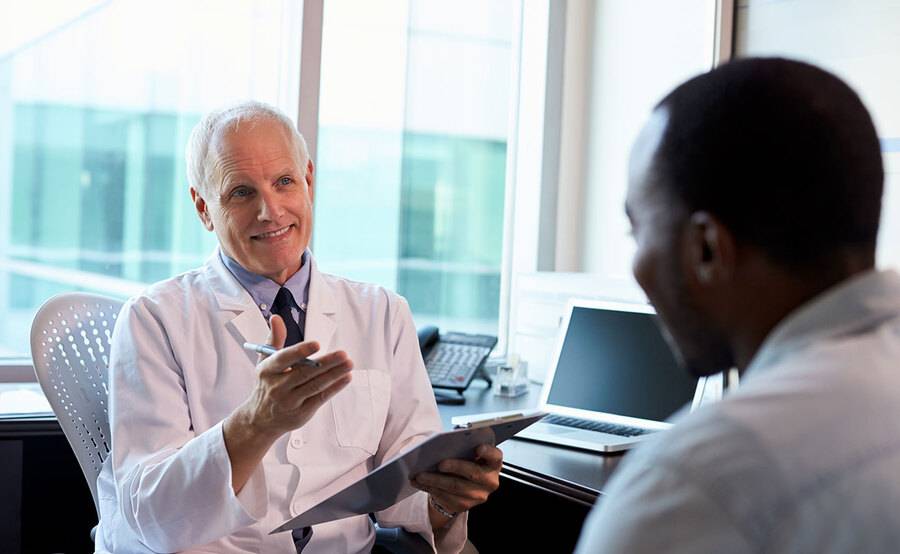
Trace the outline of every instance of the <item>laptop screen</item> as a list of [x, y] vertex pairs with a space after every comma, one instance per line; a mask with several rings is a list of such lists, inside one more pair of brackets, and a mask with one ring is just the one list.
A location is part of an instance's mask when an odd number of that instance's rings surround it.
[[572, 309], [547, 400], [548, 404], [658, 421], [662, 421], [693, 400], [698, 379], [690, 376], [677, 362], [658, 328], [655, 314], [587, 307], [575, 305]]

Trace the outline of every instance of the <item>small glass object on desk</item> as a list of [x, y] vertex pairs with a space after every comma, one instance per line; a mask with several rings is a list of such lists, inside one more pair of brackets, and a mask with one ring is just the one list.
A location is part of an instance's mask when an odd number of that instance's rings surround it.
[[506, 397], [518, 397], [528, 392], [527, 366], [527, 362], [520, 360], [516, 354], [511, 354], [505, 363], [502, 363], [497, 366], [496, 375], [493, 381], [493, 394], [497, 396]]

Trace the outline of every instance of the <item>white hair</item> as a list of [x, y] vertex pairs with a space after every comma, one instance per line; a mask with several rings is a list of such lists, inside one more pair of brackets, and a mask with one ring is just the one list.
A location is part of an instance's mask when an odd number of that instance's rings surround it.
[[210, 112], [200, 120], [192, 130], [186, 149], [186, 166], [189, 185], [201, 193], [208, 191], [216, 158], [210, 152], [210, 144], [218, 132], [229, 130], [236, 131], [242, 123], [248, 123], [252, 126], [263, 120], [279, 122], [290, 135], [297, 150], [301, 171], [305, 173], [309, 158], [306, 142], [290, 119], [275, 107], [256, 101], [245, 101]]

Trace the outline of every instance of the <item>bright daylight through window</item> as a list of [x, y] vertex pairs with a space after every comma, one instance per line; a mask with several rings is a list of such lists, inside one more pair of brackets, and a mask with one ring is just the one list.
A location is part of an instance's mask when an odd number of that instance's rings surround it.
[[496, 334], [499, 305], [507, 131], [516, 2], [471, 0], [448, 2], [429, 0], [358, 2], [351, 0], [328, 0], [324, 6], [319, 133], [315, 250], [323, 270], [361, 280], [380, 283], [407, 297], [419, 325], [433, 323], [455, 330]]
[[[290, 0], [219, 0], [215, 2], [49, 1], [20, 2], [0, 23], [0, 196], [0, 357], [27, 356], [30, 321], [38, 305], [56, 293], [80, 289], [125, 298], [150, 283], [204, 263], [216, 241], [198, 222], [189, 198], [184, 170], [184, 146], [191, 129], [204, 112], [229, 102], [251, 98], [271, 103], [295, 118], [298, 104], [302, 3]], [[325, 4], [314, 248], [324, 270], [379, 283], [408, 296], [418, 322], [457, 324], [462, 330], [497, 333], [509, 82], [513, 32], [512, 1], [452, 3], [416, 0], [370, 3], [329, 0]]]

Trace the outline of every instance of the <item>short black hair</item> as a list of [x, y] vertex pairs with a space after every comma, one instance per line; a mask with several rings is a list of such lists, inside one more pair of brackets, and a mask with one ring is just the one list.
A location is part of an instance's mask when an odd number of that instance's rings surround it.
[[860, 248], [874, 255], [880, 216], [884, 174], [879, 141], [872, 119], [857, 94], [837, 76], [809, 64], [780, 58], [747, 58], [728, 63], [679, 85], [656, 106], [668, 114], [668, 122], [654, 160], [655, 178], [691, 211], [706, 210], [720, 219], [735, 235], [738, 241], [760, 247], [772, 261], [795, 267], [820, 265], [838, 248]]

